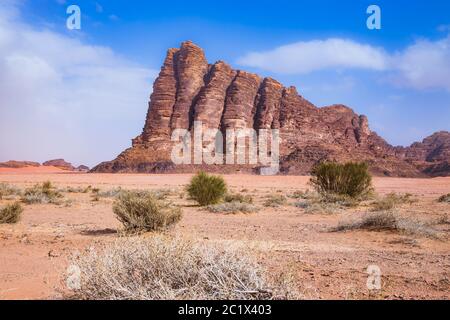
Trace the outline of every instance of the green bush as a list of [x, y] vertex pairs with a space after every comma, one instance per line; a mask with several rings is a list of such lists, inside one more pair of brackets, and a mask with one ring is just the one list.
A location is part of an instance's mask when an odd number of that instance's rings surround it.
[[19, 202], [16, 202], [12, 204], [9, 204], [0, 209], [0, 224], [11, 224], [16, 223], [20, 220], [21, 214], [23, 211], [23, 209]]
[[325, 162], [317, 165], [313, 168], [312, 173], [311, 183], [318, 193], [323, 194], [331, 194], [344, 195], [353, 198], [362, 198], [367, 196], [372, 192], [371, 176], [368, 170], [368, 165], [365, 163], [356, 163], [350, 162], [343, 164], [332, 162]]
[[210, 175], [204, 172], [200, 172], [191, 179], [190, 183], [187, 187], [187, 191], [190, 198], [198, 202], [200, 206], [204, 206], [216, 204], [220, 202], [223, 199], [227, 192], [227, 187], [225, 182], [223, 178], [219, 176]]
[[182, 215], [181, 209], [168, 202], [158, 199], [154, 194], [130, 191], [122, 191], [113, 204], [113, 210], [118, 220], [123, 224], [125, 233], [137, 233], [145, 231], [158, 231], [163, 230], [180, 220]]

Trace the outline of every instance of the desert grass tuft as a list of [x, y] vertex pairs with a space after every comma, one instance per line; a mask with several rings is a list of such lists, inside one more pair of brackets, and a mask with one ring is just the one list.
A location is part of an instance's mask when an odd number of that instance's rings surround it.
[[445, 203], [450, 203], [450, 192], [449, 194], [441, 195], [443, 196], [439, 197], [438, 202]]
[[18, 202], [14, 202], [16, 203], [8, 204], [0, 209], [0, 224], [12, 224], [16, 223], [20, 220], [23, 209], [20, 203]]
[[99, 249], [92, 249], [73, 258], [72, 263], [73, 268], [80, 271], [80, 282], [73, 286], [74, 298], [86, 300], [241, 300], [266, 299], [284, 299], [295, 298], [296, 288], [288, 285], [276, 287], [267, 281], [266, 272], [254, 256], [247, 251], [234, 246], [221, 247], [217, 245], [209, 244], [177, 238], [171, 238], [160, 236], [153, 236], [149, 238], [121, 238], [114, 243], [105, 245]]
[[37, 184], [30, 188], [26, 188], [21, 198], [22, 201], [27, 204], [49, 204], [47, 203], [56, 204], [60, 204], [62, 203], [61, 199], [63, 196], [61, 192], [54, 187], [50, 181], [47, 181], [41, 184]]
[[113, 204], [113, 212], [115, 213], [116, 217], [123, 225], [125, 233], [137, 233], [151, 231], [161, 231], [176, 223], [181, 219], [182, 215], [181, 209], [169, 202], [157, 198], [154, 194], [131, 191], [122, 191]]
[[4, 183], [0, 183], [0, 200], [1, 200], [6, 197], [15, 196], [21, 196], [22, 192], [21, 189], [18, 188], [14, 186]]
[[335, 228], [330, 231], [340, 231], [355, 230], [384, 231], [390, 231], [413, 235], [424, 236], [437, 239], [440, 239], [440, 233], [427, 224], [420, 221], [404, 217], [392, 211], [382, 211], [376, 212], [368, 213], [358, 220], [342, 222]]
[[276, 194], [272, 194], [268, 196], [267, 196], [265, 201], [263, 203], [264, 207], [272, 207], [274, 208], [282, 206], [287, 204], [287, 199], [284, 195]]
[[411, 204], [418, 201], [414, 197], [413, 199], [413, 195], [408, 193], [404, 194], [390, 193], [385, 196], [379, 199], [375, 200], [372, 204], [372, 211], [386, 211], [394, 209], [402, 205], [407, 204]]
[[229, 202], [213, 205], [207, 206], [207, 210], [214, 213], [229, 213], [233, 214], [240, 213], [253, 213], [259, 211], [258, 207], [250, 203], [240, 202], [234, 201], [236, 202]]
[[253, 198], [251, 195], [247, 195], [232, 193], [230, 193], [225, 195], [224, 200], [226, 202], [230, 202], [228, 203], [234, 202], [245, 203], [249, 204], [253, 204]]

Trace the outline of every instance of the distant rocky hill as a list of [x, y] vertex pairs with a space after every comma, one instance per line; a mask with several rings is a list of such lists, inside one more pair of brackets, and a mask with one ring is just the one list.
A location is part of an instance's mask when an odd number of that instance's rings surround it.
[[6, 168], [17, 169], [29, 167], [55, 167], [63, 170], [72, 171], [87, 172], [89, 171], [89, 167], [82, 165], [75, 168], [71, 163], [67, 162], [63, 159], [57, 159], [53, 160], [49, 160], [45, 162], [41, 165], [41, 164], [37, 162], [27, 161], [18, 161], [12, 160], [5, 162], [0, 162], [0, 168]]
[[369, 129], [369, 123], [366, 116], [357, 114], [351, 109], [343, 105], [335, 105], [319, 108], [299, 95], [295, 87], [286, 87], [272, 78], [262, 78], [255, 74], [233, 69], [225, 62], [219, 61], [209, 65], [202, 49], [189, 41], [183, 43], [179, 49], [169, 49], [160, 73], [154, 84], [144, 128], [142, 133], [132, 141], [132, 147], [121, 153], [115, 160], [99, 164], [91, 171], [96, 172], [191, 172], [199, 169], [224, 172], [258, 172], [259, 165], [174, 165], [170, 156], [173, 144], [170, 139], [173, 130], [178, 129], [192, 130], [194, 121], [202, 121], [205, 128], [219, 129], [223, 131], [231, 128], [280, 129], [280, 174], [307, 174], [313, 165], [324, 160], [346, 161], [350, 160], [367, 161], [372, 171], [379, 175], [408, 177], [450, 175], [450, 133], [445, 131], [439, 132], [427, 138], [421, 143], [416, 143], [409, 147], [394, 147]]
[[75, 169], [73, 165], [72, 164], [67, 162], [63, 159], [56, 159], [52, 160], [48, 160], [41, 165], [46, 166], [51, 166], [59, 168], [65, 170], [73, 171]]

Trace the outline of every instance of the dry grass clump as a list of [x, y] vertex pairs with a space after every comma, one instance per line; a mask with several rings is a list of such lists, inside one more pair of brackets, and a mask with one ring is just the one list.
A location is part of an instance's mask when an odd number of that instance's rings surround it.
[[295, 289], [287, 287], [279, 288], [274, 288], [266, 281], [265, 270], [257, 263], [256, 258], [246, 251], [229, 246], [222, 248], [215, 245], [209, 245], [177, 238], [173, 239], [160, 236], [145, 238], [129, 238], [121, 239], [98, 250], [93, 249], [73, 259], [73, 267], [81, 271], [79, 287], [74, 289], [75, 298], [89, 300], [224, 300], [279, 299], [291, 298]]
[[204, 172], [200, 172], [192, 178], [189, 185], [187, 186], [186, 190], [190, 198], [198, 202], [200, 206], [204, 206], [216, 204], [220, 202], [223, 199], [227, 192], [227, 187], [224, 179], [220, 176], [210, 175]]
[[303, 191], [299, 190], [295, 191], [291, 194], [288, 195], [289, 198], [296, 199], [307, 199], [316, 198], [320, 196], [317, 193], [313, 192], [312, 192], [308, 189], [305, 191]]
[[14, 202], [16, 203], [9, 204], [1, 208], [0, 209], [0, 224], [12, 224], [17, 223], [20, 219], [22, 211], [23, 213], [23, 208], [19, 202]]
[[372, 205], [373, 206], [372, 211], [386, 211], [394, 209], [404, 204], [411, 204], [418, 201], [414, 197], [413, 199], [413, 195], [408, 193], [404, 194], [389, 193], [385, 196], [373, 202]]
[[443, 196], [439, 197], [438, 202], [445, 203], [450, 203], [450, 192], [449, 194], [441, 195]]
[[342, 222], [335, 228], [331, 231], [363, 230], [376, 231], [391, 231], [414, 235], [424, 236], [432, 238], [440, 238], [439, 232], [428, 225], [422, 222], [403, 217], [393, 212], [385, 211], [375, 212], [366, 214], [360, 219], [353, 221]]
[[276, 194], [272, 194], [267, 197], [263, 204], [266, 207], [273, 207], [273, 208], [282, 206], [287, 204], [287, 199], [284, 195]]
[[64, 189], [60, 190], [61, 192], [74, 193], [86, 193], [90, 192], [91, 188], [90, 186], [88, 187], [73, 187], [69, 186]]
[[248, 203], [235, 201], [233, 202], [228, 202], [215, 205], [211, 205], [207, 207], [207, 210], [214, 213], [229, 213], [233, 214], [240, 213], [253, 213], [259, 211], [258, 207], [250, 203]]
[[251, 195], [247, 195], [228, 193], [230, 194], [225, 195], [224, 200], [226, 202], [230, 202], [228, 203], [234, 202], [245, 203], [249, 204], [253, 204], [253, 199]]
[[323, 195], [330, 194], [345, 196], [356, 199], [362, 199], [368, 196], [372, 191], [372, 179], [366, 163], [356, 163], [350, 162], [343, 164], [332, 162], [324, 162], [315, 166], [312, 171], [312, 176], [310, 182], [317, 192]]
[[136, 233], [148, 231], [158, 231], [163, 230], [180, 220], [182, 215], [181, 209], [169, 202], [158, 199], [154, 194], [150, 193], [143, 194], [139, 192], [131, 191], [122, 191], [113, 204], [113, 210], [117, 219], [123, 224], [125, 233]]
[[47, 203], [56, 204], [62, 204], [61, 199], [63, 196], [61, 192], [54, 187], [50, 181], [43, 182], [45, 183], [35, 185], [31, 188], [26, 188], [21, 198], [22, 201], [27, 204], [33, 204], [37, 203], [42, 204], [49, 204]]
[[14, 186], [4, 183], [0, 183], [0, 200], [1, 200], [5, 197], [16, 196], [20, 196], [22, 193], [21, 189], [18, 188]]
[[114, 198], [120, 195], [123, 190], [121, 187], [116, 187], [118, 188], [114, 188], [106, 190], [102, 190], [98, 189], [99, 190], [93, 189], [93, 194], [99, 197], [100, 198]]
[[304, 209], [305, 213], [310, 214], [332, 214], [341, 213], [342, 211], [342, 206], [336, 203], [330, 202], [317, 201], [313, 201], [307, 200], [308, 201], [303, 201], [295, 203], [294, 205], [298, 208]]

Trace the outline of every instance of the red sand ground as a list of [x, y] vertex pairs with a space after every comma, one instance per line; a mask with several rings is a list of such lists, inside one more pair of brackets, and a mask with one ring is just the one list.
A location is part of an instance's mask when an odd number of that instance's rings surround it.
[[[450, 244], [448, 239], [438, 240], [425, 237], [387, 232], [356, 231], [340, 233], [329, 232], [330, 228], [337, 225], [341, 220], [353, 217], [369, 209], [360, 208], [339, 214], [306, 214], [303, 210], [290, 205], [279, 208], [263, 208], [259, 213], [228, 215], [211, 213], [192, 205], [190, 201], [179, 197], [184, 185], [188, 183], [191, 175], [81, 174], [28, 172], [0, 174], [0, 181], [12, 184], [22, 188], [50, 179], [57, 187], [85, 187], [89, 185], [106, 190], [118, 186], [131, 189], [169, 189], [177, 191], [169, 198], [183, 206], [183, 219], [170, 233], [224, 244], [236, 243], [251, 246], [262, 253], [262, 261], [272, 273], [290, 271], [298, 281], [299, 290], [308, 298], [365, 299], [369, 298], [410, 299], [450, 298]], [[115, 230], [120, 227], [112, 212], [112, 199], [102, 199], [94, 203], [90, 194], [64, 193], [66, 198], [72, 200], [72, 205], [26, 205], [21, 222], [15, 225], [0, 225], [0, 299], [37, 299], [60, 298], [65, 286], [62, 275], [69, 264], [68, 258], [73, 252], [95, 244], [113, 240], [117, 237]], [[430, 223], [450, 214], [450, 204], [437, 203], [436, 198], [445, 193], [450, 193], [450, 178], [422, 179], [374, 178], [374, 183], [377, 193], [384, 194], [390, 192], [413, 193], [420, 201], [400, 208], [401, 213]], [[261, 205], [267, 195], [275, 193], [290, 194], [296, 190], [308, 189], [308, 177], [265, 177], [245, 175], [230, 175], [225, 178], [234, 191], [253, 195], [257, 205]], [[366, 286], [368, 265], [377, 264], [382, 270], [382, 291], [370, 292]], [[450, 232], [450, 224], [440, 224], [435, 227], [448, 236]], [[12, 200], [0, 200], [0, 205], [7, 203]]]

